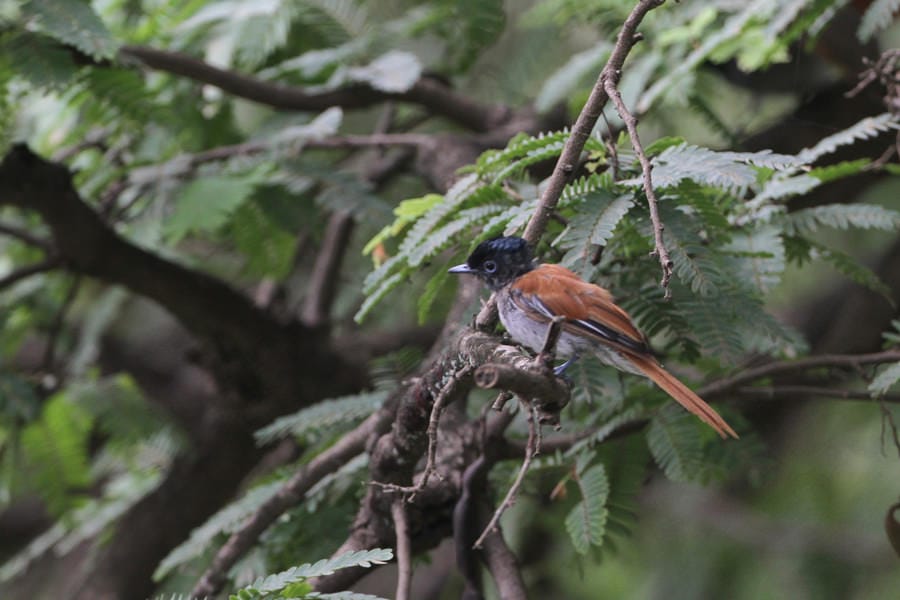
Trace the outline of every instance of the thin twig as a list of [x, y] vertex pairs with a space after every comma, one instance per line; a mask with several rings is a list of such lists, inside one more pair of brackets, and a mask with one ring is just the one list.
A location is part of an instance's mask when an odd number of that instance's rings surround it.
[[348, 247], [350, 238], [355, 222], [351, 213], [342, 210], [331, 214], [307, 287], [309, 291], [302, 310], [301, 320], [311, 327], [321, 326], [327, 322], [337, 289], [339, 272]]
[[51, 256], [50, 258], [22, 267], [13, 271], [0, 279], [0, 291], [4, 290], [14, 285], [20, 281], [34, 275], [54, 270], [61, 265], [61, 260], [55, 256]]
[[24, 229], [16, 226], [4, 223], [0, 223], [0, 234], [7, 235], [15, 238], [26, 244], [36, 247], [42, 250], [47, 254], [52, 254], [54, 250], [53, 244], [48, 240], [36, 236]]
[[[777, 385], [765, 387], [740, 387], [735, 390], [735, 394], [742, 396], [755, 396], [770, 399], [799, 396], [812, 396], [851, 400], [873, 401], [878, 400], [865, 390], [845, 390], [833, 387], [828, 387], [804, 385]], [[886, 394], [879, 399], [886, 403], [900, 403], [900, 394]]]
[[705, 398], [724, 394], [742, 385], [758, 379], [784, 373], [826, 367], [858, 368], [862, 365], [878, 364], [900, 360], [900, 350], [890, 350], [881, 352], [866, 354], [852, 354], [842, 355], [828, 354], [808, 357], [796, 360], [772, 362], [710, 383], [697, 390], [698, 395]]
[[408, 495], [409, 502], [413, 500], [416, 494], [424, 489], [432, 475], [441, 478], [436, 467], [438, 429], [441, 415], [445, 407], [454, 396], [459, 382], [466, 377], [473, 371], [473, 367], [467, 364], [455, 371], [441, 388], [432, 405], [426, 435], [427, 433], [428, 444], [426, 454], [426, 464], [420, 476], [418, 483], [410, 486], [403, 486], [390, 483], [376, 482], [371, 483], [389, 492], [401, 493]]
[[406, 510], [406, 503], [402, 497], [397, 497], [392, 503], [391, 508], [396, 538], [396, 554], [398, 569], [396, 600], [409, 600], [410, 594], [412, 574], [411, 557], [411, 546], [408, 520]]
[[604, 86], [626, 127], [633, 147], [641, 165], [643, 176], [643, 188], [647, 199], [654, 236], [654, 250], [652, 254], [658, 257], [662, 270], [662, 278], [660, 284], [664, 290], [665, 299], [669, 299], [671, 295], [669, 284], [673, 270], [673, 263], [664, 244], [663, 235], [664, 226], [660, 219], [658, 209], [658, 199], [652, 184], [652, 166], [645, 152], [637, 131], [637, 119], [627, 108], [617, 87], [620, 72], [614, 72], [604, 81]]
[[884, 395], [879, 400], [879, 405], [882, 416], [882, 429], [881, 434], [882, 454], [884, 454], [885, 437], [888, 430], [890, 432], [893, 444], [900, 456], [900, 435], [898, 435], [898, 428], [891, 412], [886, 403]]
[[64, 162], [75, 156], [85, 150], [90, 149], [98, 149], [104, 152], [107, 148], [106, 138], [112, 133], [112, 128], [103, 127], [89, 132], [78, 142], [70, 146], [59, 149], [52, 155], [51, 160], [54, 162]]
[[204, 164], [232, 159], [238, 157], [251, 156], [274, 150], [280, 147], [288, 147], [290, 155], [306, 149], [343, 149], [378, 148], [389, 146], [410, 147], [414, 148], [434, 144], [434, 140], [431, 135], [412, 133], [377, 133], [366, 135], [352, 135], [334, 136], [317, 139], [277, 139], [257, 140], [217, 147], [192, 154], [179, 155], [163, 163], [136, 168], [129, 173], [129, 180], [133, 183], [141, 185], [156, 182], [162, 173], [170, 177], [174, 175], [186, 175], [199, 166]]
[[[62, 303], [58, 309], [49, 328], [45, 350], [42, 362], [44, 370], [49, 373], [56, 373], [55, 364], [55, 356], [57, 343], [64, 324], [65, 318], [77, 295], [81, 282], [81, 276], [77, 274], [73, 277]], [[60, 382], [56, 382], [57, 387]]]
[[530, 407], [523, 401], [523, 408], [529, 411], [529, 434], [525, 457], [516, 478], [507, 493], [504, 499], [495, 511], [488, 524], [473, 545], [474, 548], [481, 548], [487, 536], [497, 528], [500, 518], [507, 509], [512, 506], [526, 474], [534, 457], [538, 451], [539, 430], [541, 426], [536, 407]]

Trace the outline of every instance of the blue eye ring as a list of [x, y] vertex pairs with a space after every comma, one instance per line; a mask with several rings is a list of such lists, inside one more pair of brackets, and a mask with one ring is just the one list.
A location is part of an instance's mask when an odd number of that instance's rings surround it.
[[497, 262], [490, 260], [484, 262], [483, 266], [483, 270], [488, 273], [495, 273], [497, 269]]

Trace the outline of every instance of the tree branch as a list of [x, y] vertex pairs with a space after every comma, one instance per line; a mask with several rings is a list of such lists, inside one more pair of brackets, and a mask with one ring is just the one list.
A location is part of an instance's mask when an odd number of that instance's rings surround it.
[[406, 502], [402, 496], [398, 496], [393, 502], [391, 510], [395, 528], [396, 544], [396, 555], [398, 568], [397, 587], [395, 600], [409, 600], [412, 575], [411, 554], [409, 526], [406, 510]]
[[135, 59], [150, 68], [164, 71], [217, 87], [230, 94], [279, 109], [302, 111], [320, 111], [335, 106], [351, 109], [366, 108], [390, 99], [419, 105], [433, 113], [447, 118], [473, 131], [489, 131], [508, 119], [510, 112], [506, 107], [482, 105], [465, 96], [456, 93], [434, 79], [422, 76], [408, 91], [397, 93], [383, 92], [361, 83], [335, 90], [312, 94], [301, 89], [218, 68], [186, 54], [139, 46], [126, 45], [119, 50], [123, 57]]
[[327, 323], [337, 288], [339, 271], [349, 243], [351, 233], [355, 224], [352, 215], [345, 211], [338, 211], [332, 214], [327, 225], [323, 240], [307, 286], [308, 294], [305, 300], [300, 319], [310, 327], [319, 327]]
[[23, 144], [12, 148], [0, 165], [0, 203], [38, 212], [50, 229], [59, 255], [69, 269], [112, 283], [124, 285], [134, 292], [158, 302], [212, 349], [212, 367], [223, 386], [237, 391], [241, 401], [252, 403], [265, 398], [265, 413], [256, 416], [260, 423], [301, 402], [306, 405], [321, 397], [305, 378], [310, 373], [324, 374], [338, 371], [353, 375], [331, 384], [346, 390], [354, 379], [358, 390], [364, 379], [357, 366], [346, 364], [330, 350], [321, 335], [293, 321], [281, 321], [220, 280], [203, 272], [191, 270], [150, 253], [120, 237], [79, 197], [67, 169], [36, 156]]
[[737, 395], [765, 399], [791, 399], [801, 396], [809, 397], [810, 396], [848, 400], [858, 400], [872, 402], [900, 403], [900, 394], [891, 393], [875, 398], [866, 390], [844, 390], [831, 387], [823, 387], [804, 385], [777, 385], [764, 387], [741, 387], [734, 390]]
[[[177, 156], [163, 163], [135, 168], [129, 172], [129, 181], [141, 185], [158, 181], [161, 176], [169, 177], [186, 175], [201, 165], [243, 156], [250, 156], [273, 150], [280, 144], [287, 144], [291, 142], [277, 139], [255, 140], [236, 144], [217, 147], [191, 154]], [[300, 149], [353, 149], [392, 146], [398, 146], [414, 148], [433, 144], [434, 140], [429, 135], [409, 133], [333, 136], [317, 139], [298, 140]]]
[[484, 539], [482, 548], [484, 559], [496, 585], [500, 598], [507, 600], [527, 600], [528, 596], [517, 558], [507, 544], [499, 531], [493, 530]]
[[887, 351], [867, 354], [847, 354], [843, 355], [829, 354], [808, 357], [796, 360], [772, 362], [710, 383], [697, 390], [698, 395], [705, 398], [724, 395], [738, 387], [755, 380], [779, 374], [812, 369], [830, 367], [850, 368], [857, 369], [864, 365], [891, 362], [900, 360], [900, 350], [891, 350]]

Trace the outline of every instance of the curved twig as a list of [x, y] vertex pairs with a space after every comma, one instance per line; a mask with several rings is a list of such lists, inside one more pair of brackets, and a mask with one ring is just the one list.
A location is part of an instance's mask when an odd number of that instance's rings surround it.
[[618, 89], [619, 72], [612, 72], [605, 81], [604, 86], [624, 123], [633, 147], [640, 162], [643, 176], [643, 187], [647, 200], [654, 236], [654, 249], [651, 254], [657, 256], [662, 269], [662, 278], [660, 284], [664, 291], [664, 297], [668, 300], [671, 296], [669, 285], [674, 265], [664, 244], [663, 235], [664, 226], [659, 216], [658, 205], [658, 199], [652, 184], [652, 166], [645, 152], [637, 131], [637, 119], [627, 108]]
[[481, 548], [487, 536], [496, 530], [501, 517], [508, 508], [512, 506], [526, 474], [535, 455], [539, 454], [540, 423], [537, 409], [533, 406], [529, 406], [527, 402], [521, 401], [523, 408], [529, 411], [529, 435], [524, 460], [514, 481], [500, 505], [498, 506], [488, 524], [472, 546], [476, 548]]
[[4, 290], [29, 277], [56, 269], [62, 264], [61, 260], [57, 257], [53, 256], [44, 260], [16, 269], [0, 279], [0, 291]]

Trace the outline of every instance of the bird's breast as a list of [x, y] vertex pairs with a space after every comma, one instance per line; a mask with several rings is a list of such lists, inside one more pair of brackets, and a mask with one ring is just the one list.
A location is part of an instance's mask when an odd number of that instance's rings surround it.
[[[536, 352], [542, 351], [550, 323], [547, 321], [537, 321], [515, 303], [507, 289], [502, 289], [497, 296], [498, 311], [501, 322], [514, 340]], [[564, 331], [559, 336], [555, 351], [557, 357], [562, 358], [577, 356], [593, 355], [603, 363], [620, 370], [640, 375], [645, 375], [628, 358], [616, 349], [590, 338]]]
[[[498, 311], [501, 322], [514, 340], [536, 352], [540, 352], [543, 347], [550, 324], [549, 322], [541, 322], [532, 318], [523, 310], [516, 305], [508, 291], [504, 289], [498, 295]], [[560, 336], [556, 348], [556, 354], [560, 357], [567, 357], [580, 353], [581, 346], [573, 336], [564, 332]]]

